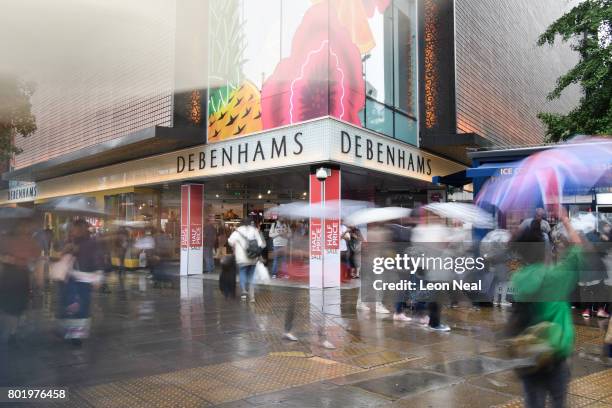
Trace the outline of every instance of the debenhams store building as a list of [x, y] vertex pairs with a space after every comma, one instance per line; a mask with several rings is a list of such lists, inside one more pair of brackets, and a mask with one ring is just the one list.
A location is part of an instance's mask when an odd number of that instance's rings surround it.
[[[268, 209], [283, 203], [302, 201], [318, 206], [337, 200], [367, 201], [377, 205], [412, 207], [446, 197], [446, 187], [433, 184], [431, 179], [456, 174], [466, 168], [465, 147], [483, 144], [478, 134], [457, 131], [452, 23], [452, 2], [380, 1], [370, 9], [366, 2], [355, 1], [353, 13], [336, 5], [343, 2], [316, 2], [296, 0], [277, 14], [258, 6], [256, 1], [208, 2], [208, 24], [176, 9], [177, 25], [205, 31], [201, 47], [208, 56], [206, 88], [175, 91], [137, 102], [149, 108], [137, 111], [122, 108], [118, 102], [108, 109], [122, 110], [133, 130], [109, 134], [121, 115], [99, 115], [111, 125], [88, 139], [74, 128], [74, 119], [56, 126], [61, 99], [38, 109], [38, 99], [46, 96], [43, 83], [32, 100], [39, 127], [38, 133], [19, 142], [24, 152], [16, 157], [14, 169], [2, 176], [11, 186], [0, 196], [1, 205], [36, 206], [59, 197], [79, 195], [106, 214], [87, 218], [100, 232], [120, 223], [133, 226], [131, 234], [141, 234], [139, 226], [148, 225], [166, 234], [175, 244], [174, 256], [183, 275], [202, 273], [202, 227], [212, 215], [219, 235], [219, 257], [224, 253], [223, 240], [244, 216], [254, 216], [265, 231], [273, 220], [265, 216]], [[311, 286], [336, 286], [340, 284], [339, 234], [342, 209], [338, 209], [336, 220], [304, 220], [306, 274]], [[174, 65], [160, 81], [177, 81], [178, 72], [193, 71], [198, 57], [175, 50], [168, 53]], [[49, 213], [44, 222], [59, 236], [67, 215]], [[138, 267], [138, 254], [134, 251], [125, 259], [126, 267]], [[194, 38], [177, 29], [174, 35], [175, 44]], [[324, 167], [327, 178], [322, 182], [313, 173]], [[71, 147], [53, 154], [61, 140]], [[56, 127], [45, 125], [53, 114]]]

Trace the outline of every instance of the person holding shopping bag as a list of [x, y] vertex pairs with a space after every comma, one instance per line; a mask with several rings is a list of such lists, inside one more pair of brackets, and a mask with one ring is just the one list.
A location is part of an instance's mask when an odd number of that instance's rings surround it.
[[241, 292], [241, 300], [246, 301], [247, 295], [251, 303], [255, 302], [253, 279], [256, 265], [266, 245], [258, 229], [252, 223], [250, 219], [244, 218], [237, 229], [232, 233], [228, 239], [228, 244], [233, 248], [236, 262], [238, 266]]

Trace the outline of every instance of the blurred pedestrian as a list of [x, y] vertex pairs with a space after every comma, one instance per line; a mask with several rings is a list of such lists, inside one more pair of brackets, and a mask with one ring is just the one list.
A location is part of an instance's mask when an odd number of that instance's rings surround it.
[[[368, 228], [367, 242], [370, 247], [368, 250], [369, 252], [382, 250], [384, 246], [380, 244], [390, 243], [392, 239], [392, 234], [387, 225], [372, 223]], [[391, 312], [383, 305], [381, 298], [381, 293], [377, 291], [369, 292], [375, 299], [374, 303], [370, 301], [366, 302], [362, 302], [362, 285], [359, 285], [357, 302], [356, 303], [356, 309], [364, 311], [374, 311], [379, 314], [390, 314]], [[362, 272], [369, 275], [364, 279], [369, 279], [373, 276], [373, 272], [371, 269], [371, 265], [367, 265], [367, 269]], [[377, 251], [377, 255], [381, 255]]]
[[588, 231], [584, 234], [585, 246], [583, 267], [581, 268], [579, 276], [579, 294], [583, 309], [582, 314], [583, 318], [588, 319], [592, 316], [605, 319], [610, 318], [610, 314], [606, 310], [606, 303], [600, 301], [607, 298], [606, 293], [608, 288], [605, 282], [608, 278], [608, 274], [604, 260], [607, 255], [608, 243], [603, 241], [601, 233], [595, 230], [595, 219], [593, 216], [593, 225], [589, 226]]
[[27, 306], [29, 298], [31, 272], [41, 253], [41, 249], [34, 238], [34, 223], [30, 218], [16, 221], [0, 238], [0, 324], [0, 328], [4, 328], [4, 333], [0, 333], [11, 345], [17, 343], [17, 334], [20, 320]]
[[219, 276], [219, 288], [222, 293], [226, 299], [230, 298], [235, 298], [236, 279], [237, 273], [237, 267], [236, 260], [234, 255], [227, 255], [222, 258], [220, 263], [221, 267], [221, 272]]
[[269, 232], [269, 236], [273, 241], [273, 257], [272, 270], [271, 272], [272, 278], [277, 278], [279, 269], [282, 269], [287, 260], [289, 240], [292, 232], [288, 224], [281, 218], [280, 218], [274, 222]]
[[62, 255], [72, 255], [74, 260], [72, 270], [68, 274], [60, 292], [60, 307], [59, 314], [62, 321], [63, 335], [66, 340], [70, 340], [75, 345], [80, 345], [82, 340], [89, 337], [91, 322], [90, 316], [91, 296], [92, 286], [98, 286], [103, 278], [103, 268], [102, 255], [98, 243], [90, 236], [89, 225], [84, 219], [78, 219], [72, 222], [69, 231], [69, 239], [62, 251]]
[[265, 243], [259, 231], [255, 226], [251, 225], [251, 221], [248, 217], [241, 221], [240, 226], [232, 233], [228, 239], [228, 244], [233, 248], [235, 257], [236, 264], [238, 265], [239, 271], [241, 294], [241, 300], [246, 301], [248, 296], [250, 302], [255, 302], [253, 279], [256, 264], [260, 257], [262, 252], [265, 247]]
[[356, 279], [360, 278], [361, 262], [362, 243], [364, 239], [362, 234], [359, 228], [355, 226], [350, 226], [345, 233], [348, 250], [348, 264], [350, 271], [351, 278]]
[[573, 228], [566, 214], [562, 213], [560, 219], [565, 228], [569, 245], [564, 257], [555, 265], [547, 265], [544, 258], [542, 230], [542, 220], [534, 218], [528, 230], [521, 230], [516, 242], [526, 243], [521, 253], [524, 266], [512, 275], [512, 284], [516, 291], [514, 311], [508, 333], [514, 335], [533, 332], [541, 332], [541, 346], [535, 350], [550, 350], [534, 356], [534, 364], [519, 371], [524, 390], [526, 407], [544, 407], [547, 396], [550, 395], [553, 407], [565, 407], [567, 389], [570, 377], [570, 373], [567, 359], [572, 353], [575, 335], [570, 306], [567, 300], [577, 283], [579, 269], [582, 263], [581, 239]]
[[204, 273], [213, 273], [215, 269], [215, 265], [214, 252], [217, 246], [217, 231], [214, 224], [215, 219], [212, 215], [208, 217], [208, 221], [204, 228], [203, 233], [204, 234], [203, 241], [204, 269]]
[[163, 231], [153, 229], [153, 247], [148, 249], [147, 250], [147, 260], [148, 268], [150, 269], [154, 287], [160, 287], [165, 283], [169, 282], [173, 286], [176, 277], [174, 273], [174, 266], [171, 261], [174, 253], [174, 246], [173, 241], [170, 235]]
[[126, 227], [120, 226], [115, 235], [115, 253], [118, 260], [118, 272], [120, 285], [122, 289], [124, 288], [125, 274], [125, 262], [126, 256], [129, 246], [130, 234]]

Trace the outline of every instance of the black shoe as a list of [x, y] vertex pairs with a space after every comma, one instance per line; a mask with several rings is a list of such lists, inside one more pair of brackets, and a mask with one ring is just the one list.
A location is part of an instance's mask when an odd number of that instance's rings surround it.
[[81, 347], [82, 345], [82, 340], [77, 338], [73, 338], [72, 340], [71, 338], [71, 344], [76, 347]]

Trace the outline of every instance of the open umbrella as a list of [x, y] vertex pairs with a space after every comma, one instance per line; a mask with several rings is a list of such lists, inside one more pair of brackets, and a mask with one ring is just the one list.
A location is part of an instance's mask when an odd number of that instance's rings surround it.
[[266, 218], [280, 217], [290, 219], [306, 219], [311, 217], [315, 218], [330, 219], [337, 219], [340, 212], [341, 219], [363, 208], [372, 207], [371, 203], [365, 201], [351, 200], [331, 200], [325, 202], [324, 206], [315, 203], [313, 204], [302, 201], [298, 201], [277, 206], [266, 210], [264, 214]]
[[561, 203], [564, 195], [573, 194], [588, 194], [595, 186], [609, 186], [612, 182], [612, 143], [609, 139], [595, 138], [585, 139], [581, 138], [578, 142], [572, 142], [540, 152], [536, 153], [521, 161], [512, 176], [491, 178], [487, 181], [476, 198], [476, 203], [480, 206], [493, 205], [503, 211], [511, 209], [530, 209], [538, 206], [557, 205]]
[[436, 202], [420, 207], [424, 210], [432, 212], [442, 218], [447, 218], [457, 220], [464, 223], [468, 223], [477, 228], [482, 228], [487, 229], [495, 227], [495, 222], [491, 214], [472, 204], [451, 202]]
[[411, 213], [411, 210], [407, 208], [397, 207], [381, 207], [379, 208], [367, 208], [356, 211], [345, 218], [344, 221], [347, 225], [360, 225], [379, 222], [384, 222], [402, 218], [409, 217]]
[[63, 197], [40, 205], [38, 210], [73, 216], [82, 216], [99, 217], [105, 215], [104, 211], [100, 209], [83, 197]]

